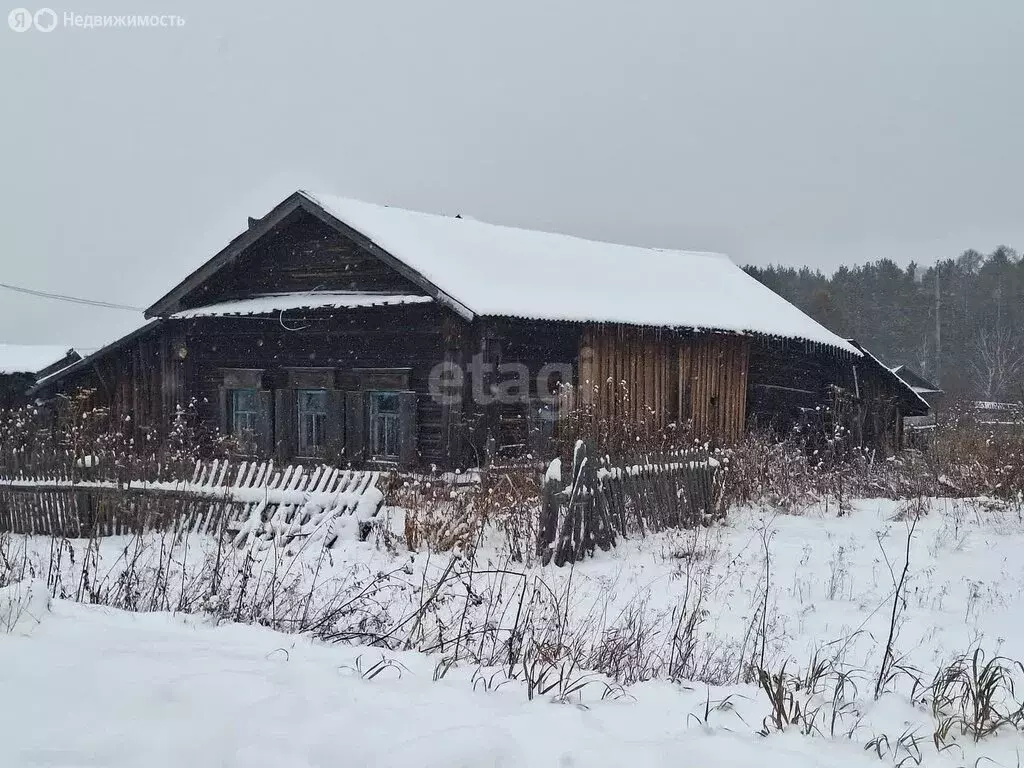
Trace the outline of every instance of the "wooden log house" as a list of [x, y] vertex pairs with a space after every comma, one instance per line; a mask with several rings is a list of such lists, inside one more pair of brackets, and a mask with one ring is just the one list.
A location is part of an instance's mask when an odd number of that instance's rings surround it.
[[856, 345], [835, 335], [749, 276], [724, 256], [617, 245], [381, 206], [299, 191], [272, 209], [145, 311], [151, 322], [82, 361], [38, 383], [38, 396], [88, 386], [104, 404], [141, 427], [166, 423], [178, 405], [196, 400], [203, 419], [238, 438], [245, 451], [255, 455], [352, 462], [357, 465], [474, 467], [496, 457], [543, 450], [567, 408], [588, 402], [596, 418], [688, 425], [694, 435], [729, 444], [754, 425], [786, 432], [842, 399], [857, 413], [862, 440], [891, 449], [899, 446], [901, 417], [925, 412], [926, 405], [900, 380]]

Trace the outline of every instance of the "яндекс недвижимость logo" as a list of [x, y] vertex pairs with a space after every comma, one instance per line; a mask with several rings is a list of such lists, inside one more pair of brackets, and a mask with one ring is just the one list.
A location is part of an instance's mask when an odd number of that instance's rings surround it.
[[16, 8], [8, 14], [8, 23], [11, 29], [17, 32], [24, 32], [34, 28], [42, 32], [51, 32], [57, 25], [58, 18], [56, 12], [49, 8], [43, 8], [33, 12], [24, 8]]

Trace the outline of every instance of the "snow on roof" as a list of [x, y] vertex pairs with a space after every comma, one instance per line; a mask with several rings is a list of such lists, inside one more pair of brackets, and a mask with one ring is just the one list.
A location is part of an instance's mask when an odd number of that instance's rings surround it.
[[[912, 369], [908, 368], [905, 364], [901, 364], [894, 367], [890, 367], [890, 371], [895, 374], [909, 385], [918, 395], [929, 394], [944, 394], [943, 390], [931, 384], [922, 376]], [[915, 385], [914, 381], [922, 383]]]
[[202, 307], [184, 310], [170, 316], [174, 319], [189, 319], [198, 317], [263, 315], [290, 310], [329, 308], [349, 308], [387, 306], [429, 302], [433, 301], [432, 297], [420, 295], [398, 295], [374, 293], [330, 293], [304, 292], [266, 295], [253, 298], [222, 302]]
[[919, 405], [923, 405], [927, 413], [931, 409], [931, 405], [925, 400], [919, 392], [901, 377], [896, 372], [892, 367], [886, 365], [860, 343], [853, 339], [848, 341], [863, 353], [866, 359], [874, 362], [881, 370], [891, 374], [896, 383], [904, 388], [904, 390], [912, 394], [917, 401]]
[[45, 386], [62, 379], [66, 376], [89, 366], [96, 360], [149, 332], [160, 324], [160, 320], [152, 320], [146, 322], [123, 336], [94, 351], [90, 355], [81, 358], [65, 367], [39, 378], [34, 386], [30, 389], [28, 394], [33, 395]]
[[60, 361], [72, 351], [68, 346], [47, 345], [34, 345], [0, 344], [0, 374], [34, 374]]
[[747, 274], [724, 255], [646, 248], [593, 241], [566, 235], [522, 229], [371, 204], [344, 198], [302, 192], [303, 196], [335, 218], [361, 233], [475, 314], [553, 320], [612, 322], [637, 325], [758, 333], [821, 343], [858, 355], [862, 353]]

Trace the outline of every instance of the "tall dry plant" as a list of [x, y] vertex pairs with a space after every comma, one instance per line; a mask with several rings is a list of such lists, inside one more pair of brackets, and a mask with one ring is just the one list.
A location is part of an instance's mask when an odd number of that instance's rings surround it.
[[227, 457], [234, 451], [233, 442], [206, 425], [199, 417], [196, 400], [177, 407], [166, 423], [157, 427], [135, 425], [129, 416], [115, 417], [107, 408], [95, 406], [94, 391], [80, 390], [70, 395], [60, 395], [50, 402], [0, 412], [0, 475], [63, 477], [73, 479], [100, 479], [112, 481], [175, 479], [190, 475], [196, 461]]

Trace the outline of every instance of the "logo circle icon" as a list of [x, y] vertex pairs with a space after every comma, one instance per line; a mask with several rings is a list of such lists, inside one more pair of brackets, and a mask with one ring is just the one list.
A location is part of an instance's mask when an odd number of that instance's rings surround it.
[[42, 32], [49, 32], [54, 30], [57, 24], [57, 15], [51, 8], [42, 8], [35, 13], [33, 19], [36, 29]]
[[8, 22], [9, 26], [13, 31], [20, 32], [25, 32], [32, 28], [33, 24], [33, 15], [30, 10], [23, 8], [16, 8], [11, 10], [8, 16]]

